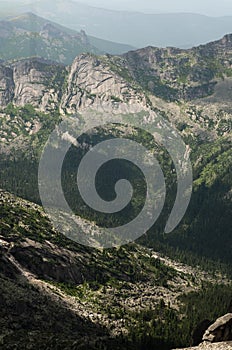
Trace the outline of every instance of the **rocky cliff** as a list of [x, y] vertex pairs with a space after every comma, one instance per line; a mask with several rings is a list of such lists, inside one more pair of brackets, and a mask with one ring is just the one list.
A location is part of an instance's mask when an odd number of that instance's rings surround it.
[[58, 106], [58, 102], [61, 96], [62, 86], [66, 72], [65, 67], [40, 59], [34, 58], [36, 59], [27, 59], [15, 62], [7, 66], [1, 65], [0, 68], [0, 77], [1, 93], [0, 106], [5, 107], [11, 102], [18, 106], [23, 106], [26, 104], [31, 104], [42, 110], [53, 110]]
[[129, 82], [123, 78], [120, 74], [112, 70], [110, 64], [105, 57], [98, 57], [87, 55], [81, 55], [75, 59], [69, 70], [69, 74], [66, 83], [66, 88], [64, 92], [61, 104], [61, 109], [67, 113], [75, 113], [84, 109], [91, 108], [98, 110], [113, 110], [120, 113], [126, 112], [129, 110], [132, 112], [136, 112], [148, 108], [148, 102], [143, 92], [135, 82]]
[[[97, 56], [90, 54], [83, 54], [77, 57], [71, 65], [67, 67], [37, 58], [21, 60], [11, 63], [1, 63], [0, 88], [1, 97], [0, 102], [2, 107], [6, 106], [10, 101], [19, 106], [29, 102], [44, 111], [59, 108], [65, 112], [74, 113], [78, 110], [91, 107], [95, 108], [99, 107], [123, 111], [128, 104], [135, 111], [146, 107], [151, 102], [147, 99], [148, 94], [167, 101], [181, 101], [198, 106], [204, 106], [208, 101], [212, 104], [225, 102], [228, 111], [229, 107], [232, 69], [231, 37], [229, 34], [219, 41], [188, 50], [183, 50], [171, 48], [161, 49], [151, 47], [131, 52], [122, 56]], [[54, 36], [59, 36], [59, 30], [53, 30], [49, 24], [44, 32], [49, 31]], [[212, 107], [209, 114], [215, 113]]]
[[21, 60], [10, 64], [2, 64], [0, 67], [0, 80], [1, 92], [0, 106], [4, 108], [11, 102], [18, 106], [23, 106], [26, 104], [31, 104], [41, 111], [50, 111], [55, 109], [59, 109], [64, 113], [75, 113], [84, 109], [91, 107], [95, 109], [101, 108], [110, 110], [113, 109], [122, 112], [127, 110], [129, 105], [130, 110], [135, 112], [147, 107], [147, 100], [144, 94], [136, 83], [129, 83], [118, 74], [112, 71], [108, 63], [106, 63], [104, 57], [102, 59], [91, 55], [81, 55], [76, 58], [71, 66], [67, 68], [63, 66], [39, 58]]

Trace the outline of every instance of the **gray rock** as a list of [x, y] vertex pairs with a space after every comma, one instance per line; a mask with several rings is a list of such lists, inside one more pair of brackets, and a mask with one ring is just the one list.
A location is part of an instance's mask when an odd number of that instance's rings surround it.
[[13, 73], [12, 69], [9, 68], [4, 66], [5, 65], [0, 65], [0, 107], [4, 107], [9, 103], [12, 101], [14, 94], [14, 86]]
[[[110, 61], [107, 60], [106, 56], [100, 59], [94, 56], [87, 54], [82, 54], [76, 58], [70, 67], [69, 74], [67, 81], [67, 86], [62, 98], [61, 105], [61, 109], [66, 113], [74, 114], [78, 111], [90, 108], [97, 110], [102, 108], [106, 111], [114, 111], [120, 113], [128, 112], [128, 107], [131, 112], [138, 112], [147, 108], [147, 101], [145, 95], [132, 84], [115, 72], [110, 66]], [[121, 59], [120, 64], [125, 64]]]
[[[183, 349], [183, 348], [180, 350], [231, 350], [232, 348], [232, 342], [227, 342], [213, 343], [205, 342], [196, 347], [186, 348]], [[178, 350], [177, 348], [176, 350]]]
[[206, 331], [203, 337], [203, 341], [212, 342], [212, 343], [217, 342], [228, 341], [232, 340], [232, 313], [229, 313], [225, 315], [216, 320], [216, 322], [209, 327]]

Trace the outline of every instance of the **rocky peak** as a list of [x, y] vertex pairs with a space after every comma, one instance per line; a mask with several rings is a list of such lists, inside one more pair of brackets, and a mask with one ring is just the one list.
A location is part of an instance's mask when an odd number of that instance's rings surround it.
[[[210, 49], [221, 46], [223, 41], [231, 43], [232, 35], [227, 35], [221, 41], [190, 50], [184, 50], [172, 48], [161, 49], [150, 47], [136, 51], [132, 51], [122, 56], [96, 56], [92, 54], [82, 54], [76, 57], [71, 65], [67, 67], [37, 58], [35, 59], [17, 61], [3, 69], [4, 63], [1, 67], [1, 87], [8, 92], [1, 92], [2, 98], [0, 102], [1, 106], [6, 106], [10, 101], [19, 106], [29, 103], [43, 111], [48, 111], [53, 107], [60, 108], [61, 112], [73, 114], [86, 108], [112, 110], [120, 112], [138, 112], [147, 108], [149, 102], [145, 92], [149, 91], [154, 95], [170, 101], [184, 100], [190, 101], [210, 96], [215, 92], [217, 84], [230, 77], [232, 71], [230, 50], [224, 50], [223, 55], [218, 49], [209, 60], [206, 56]], [[44, 32], [55, 37], [60, 35], [60, 30], [49, 23], [44, 26]], [[84, 31], [81, 31], [79, 41], [85, 42], [88, 40]]]
[[80, 36], [81, 42], [85, 45], [89, 45], [89, 43], [90, 45], [89, 40], [85, 31], [83, 30], [80, 31]]
[[123, 55], [127, 62], [131, 74], [145, 89], [149, 90], [157, 96], [169, 100], [191, 100], [208, 96], [213, 94], [215, 86], [219, 79], [223, 79], [231, 76], [232, 68], [231, 62], [232, 56], [232, 35], [228, 34], [220, 40], [188, 50], [172, 48], [173, 47], [163, 48], [159, 48], [149, 47], [128, 53]]
[[99, 58], [93, 55], [86, 54], [82, 54], [75, 59], [69, 70], [69, 74], [67, 82], [67, 87], [62, 100], [61, 107], [64, 112], [75, 113], [79, 110], [87, 108], [97, 109], [102, 108], [105, 110], [114, 110], [120, 112], [127, 111], [130, 107], [131, 112], [140, 110], [146, 108], [147, 102], [145, 95], [134, 86], [121, 77], [121, 76], [111, 69], [110, 65], [106, 56], [101, 57]]
[[232, 47], [232, 34], [228, 34], [219, 40], [212, 42], [209, 43], [205, 45], [200, 45], [199, 47], [193, 48], [193, 52], [195, 52], [206, 57], [211, 60], [216, 59], [221, 59], [223, 63], [223, 61], [230, 55], [231, 55]]
[[224, 44], [226, 46], [228, 46], [228, 44], [231, 48], [232, 44], [232, 34], [228, 34], [224, 36], [221, 41], [223, 45]]
[[226, 50], [227, 50], [232, 48], [232, 34], [226, 34], [223, 38], [214, 42], [210, 43], [207, 45], [204, 46], [215, 46], [216, 48], [220, 48]]

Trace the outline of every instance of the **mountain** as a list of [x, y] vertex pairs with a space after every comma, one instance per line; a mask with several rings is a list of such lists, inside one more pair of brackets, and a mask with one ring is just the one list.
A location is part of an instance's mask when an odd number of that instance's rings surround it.
[[[75, 30], [71, 30], [69, 27], [65, 27], [40, 17], [30, 12], [28, 12], [9, 19], [12, 23], [21, 29], [25, 29], [29, 31], [36, 32], [41, 32], [45, 26], [49, 24], [56, 28], [64, 34], [68, 34], [72, 36], [77, 36], [81, 34]], [[111, 54], [120, 54], [134, 49], [134, 47], [126, 44], [122, 44], [97, 38], [94, 36], [89, 36], [88, 34], [88, 39], [90, 43], [102, 52], [105, 52]], [[83, 30], [80, 31], [83, 33]]]
[[[209, 324], [231, 309], [231, 187], [232, 140], [231, 135], [232, 108], [231, 103], [232, 35], [227, 35], [220, 40], [188, 50], [170, 48], [164, 49], [149, 47], [117, 56], [86, 53], [79, 55], [68, 65], [36, 57], [0, 62], [0, 189], [0, 299], [1, 349], [49, 349], [60, 348], [149, 350], [154, 349], [166, 350], [192, 345], [193, 332], [205, 320]], [[85, 121], [88, 115], [101, 118], [101, 112], [112, 116], [123, 115], [123, 125], [109, 125], [86, 132], [74, 142], [65, 160], [61, 175], [67, 201], [77, 216], [77, 234], [85, 235], [87, 243], [96, 241], [100, 234], [100, 228], [116, 226], [133, 219], [143, 208], [146, 186], [140, 172], [130, 164], [112, 162], [102, 169], [96, 180], [96, 187], [102, 198], [111, 201], [115, 194], [112, 190], [119, 179], [130, 179], [134, 192], [131, 202], [124, 211], [111, 215], [91, 211], [81, 199], [77, 190], [76, 177], [78, 163], [88, 150], [103, 140], [118, 137], [131, 139], [141, 144], [156, 156], [165, 175], [167, 198], [164, 209], [158, 221], [140, 240], [122, 247], [107, 249], [97, 249], [79, 245], [56, 230], [41, 206], [38, 185], [38, 166], [43, 148], [49, 136], [61, 121]], [[169, 140], [178, 132], [186, 144], [186, 152], [190, 152], [193, 169], [193, 194], [189, 208], [179, 226], [170, 234], [163, 233], [176, 196], [176, 177], [174, 165], [162, 142], [154, 140], [155, 135], [144, 131], [147, 125], [158, 132], [170, 124], [175, 129]], [[65, 218], [70, 214], [60, 211], [59, 223], [68, 229]], [[127, 127], [132, 119], [137, 117], [141, 128]], [[55, 158], [57, 146], [55, 141], [51, 146]], [[73, 137], [64, 133], [62, 137]]]
[[[162, 98], [170, 100], [192, 100], [197, 98], [201, 98], [212, 95], [215, 90], [215, 85], [224, 78], [229, 78], [232, 74], [231, 66], [232, 46], [232, 35], [227, 35], [217, 41], [191, 49], [184, 50], [173, 48], [160, 49], [152, 47], [130, 52], [123, 56], [128, 64], [128, 69], [134, 79], [140, 83], [145, 89]], [[222, 98], [230, 100], [230, 95], [224, 94]]]
[[[231, 180], [229, 176], [231, 164], [231, 99], [230, 95], [231, 79], [231, 36], [229, 35], [218, 41], [190, 50], [149, 48], [132, 52], [122, 56], [98, 56], [83, 54], [77, 57], [69, 67], [36, 58], [22, 60], [7, 64], [2, 63], [0, 68], [1, 104], [2, 111], [1, 150], [3, 157], [2, 187], [15, 193], [38, 202], [36, 166], [36, 160], [33, 166], [33, 176], [28, 178], [28, 161], [23, 154], [34, 155], [39, 153], [47, 137], [61, 116], [83, 114], [89, 110], [119, 114], [144, 113], [150, 112], [160, 114], [177, 128], [190, 149], [194, 170], [194, 195], [185, 218], [172, 235], [164, 236], [162, 222], [143, 239], [144, 244], [158, 246], [166, 252], [172, 253], [180, 247], [184, 251], [189, 251], [185, 258], [190, 260], [206, 258], [227, 264], [228, 269], [231, 262], [230, 247], [231, 196], [230, 192]], [[22, 170], [18, 176], [18, 183], [9, 180], [16, 164], [3, 160], [10, 150], [20, 159]], [[211, 210], [209, 221], [205, 230], [205, 211]], [[134, 203], [133, 212], [138, 211], [139, 201]], [[167, 155], [163, 167], [170, 167]], [[171, 208], [172, 199], [170, 198], [166, 216]], [[94, 216], [93, 220], [104, 220], [99, 217]], [[222, 234], [224, 239], [217, 240]], [[223, 233], [220, 231], [223, 222]], [[80, 208], [84, 205], [78, 202]], [[92, 218], [88, 212], [87, 218]], [[183, 236], [183, 230], [188, 230]], [[216, 232], [211, 238], [212, 231]], [[14, 138], [18, 143], [13, 143]], [[207, 245], [202, 243], [207, 240]]]
[[119, 54], [132, 49], [132, 47], [102, 40], [92, 37], [88, 37], [83, 30], [79, 33], [68, 29], [57, 24], [39, 17], [31, 13], [26, 13], [9, 19], [0, 21], [0, 59], [9, 60], [35, 56], [43, 57], [55, 61], [66, 64], [70, 64], [77, 55], [84, 52], [94, 53], [98, 54], [106, 52], [114, 54]]
[[[213, 292], [209, 307], [213, 309], [214, 298], [223, 297], [225, 305], [221, 302], [217, 309], [206, 315], [213, 318], [219, 316], [218, 311], [226, 312], [229, 301], [227, 295], [231, 287], [227, 286], [226, 279], [215, 278], [208, 274], [177, 263], [150, 250], [134, 244], [121, 248], [101, 251], [81, 246], [67, 239], [52, 228], [50, 222], [41, 207], [16, 197], [0, 189], [0, 212], [1, 216], [0, 237], [0, 286], [1, 296], [0, 300], [1, 348], [5, 350], [16, 346], [18, 350], [38, 348], [51, 350], [55, 348], [72, 349], [97, 349], [102, 348], [125, 349], [140, 349], [145, 341], [148, 350], [157, 346], [161, 349], [171, 348], [186, 341], [182, 331], [188, 324], [187, 319], [178, 316], [178, 312], [185, 313], [193, 308], [186, 299], [186, 295], [196, 298], [205, 310], [204, 301], [200, 302], [203, 283], [205, 287], [204, 292], [208, 297]], [[194, 312], [195, 318], [200, 316], [198, 310]], [[214, 283], [222, 283], [217, 288]], [[141, 336], [144, 330], [147, 335]], [[168, 338], [164, 332], [169, 332]]]
[[144, 47], [150, 45], [160, 47], [173, 46], [175, 47], [188, 48], [209, 42], [218, 39], [224, 35], [232, 32], [231, 16], [219, 17], [210, 17], [202, 15], [189, 13], [151, 14], [145, 14], [137, 12], [119, 11], [108, 10], [103, 8], [92, 7], [83, 3], [69, 0], [53, 0], [48, 3], [44, 0], [33, 2], [30, 7], [27, 5], [23, 7], [24, 11], [31, 11], [41, 16], [59, 23], [71, 28], [79, 31], [83, 29], [89, 34], [106, 40], [129, 44], [135, 47]]
[[[142, 107], [146, 106], [145, 93], [155, 96], [169, 102], [184, 101], [206, 105], [210, 102], [228, 104], [229, 109], [230, 95], [230, 89], [232, 70], [231, 62], [232, 56], [232, 35], [227, 35], [218, 41], [187, 50], [172, 48], [161, 49], [152, 47], [148, 47], [140, 50], [132, 51], [120, 56], [83, 54], [77, 57], [68, 68], [62, 65], [53, 63], [41, 58], [26, 59], [8, 63], [2, 63], [2, 92], [1, 107], [13, 101], [18, 107], [26, 103], [31, 103], [38, 108], [38, 100], [33, 100], [34, 96], [40, 96], [40, 103], [46, 99], [46, 105], [40, 105], [41, 110], [46, 111], [49, 107], [48, 100], [46, 96], [49, 86], [54, 88], [52, 94], [63, 95], [61, 103], [56, 106], [61, 108], [68, 107], [70, 113], [76, 113], [83, 105], [76, 102], [80, 97], [70, 90], [77, 86], [80, 92], [85, 92], [82, 96], [84, 108], [96, 104], [98, 99], [110, 102], [110, 96], [115, 95], [121, 102], [134, 99], [139, 104], [140, 102], [137, 97], [140, 92]], [[21, 87], [20, 79], [32, 85], [28, 97], [23, 93], [24, 83]], [[69, 94], [73, 94], [76, 100], [73, 109]], [[34, 76], [30, 73], [34, 69], [41, 71], [39, 75]], [[65, 81], [67, 75], [66, 91], [62, 87]], [[35, 88], [41, 84], [40, 92]], [[103, 77], [106, 76], [106, 84]], [[108, 86], [109, 92], [105, 92]], [[125, 91], [129, 91], [126, 97]], [[52, 100], [58, 97], [52, 96]], [[65, 99], [69, 101], [67, 106]], [[58, 83], [53, 86], [54, 81]], [[80, 71], [80, 75], [75, 74]], [[20, 100], [23, 95], [24, 100]]]

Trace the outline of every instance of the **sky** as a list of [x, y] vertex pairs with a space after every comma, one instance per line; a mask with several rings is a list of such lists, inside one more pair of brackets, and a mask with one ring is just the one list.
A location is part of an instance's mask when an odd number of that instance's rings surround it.
[[[71, 0], [73, 1], [85, 3], [93, 6], [100, 7], [117, 10], [137, 11], [149, 13], [161, 13], [186, 12], [202, 14], [210, 16], [221, 16], [232, 15], [232, 0]], [[12, 0], [17, 3], [28, 2], [34, 2], [39, 0]], [[5, 0], [0, 0], [0, 3], [7, 1]]]
[[95, 6], [101, 6], [107, 8], [117, 9], [121, 10], [121, 9], [133, 11], [141, 11], [150, 13], [175, 12], [185, 12], [198, 13], [207, 15], [212, 16], [221, 16], [232, 15], [232, 0], [73, 0], [83, 2]]

